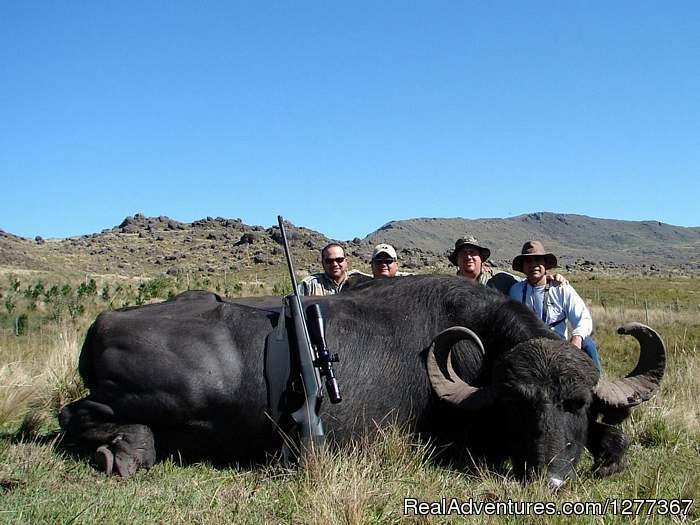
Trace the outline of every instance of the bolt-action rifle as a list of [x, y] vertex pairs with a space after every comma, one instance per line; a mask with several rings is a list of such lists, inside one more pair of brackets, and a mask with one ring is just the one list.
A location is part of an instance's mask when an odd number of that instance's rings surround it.
[[300, 428], [302, 447], [311, 450], [324, 444], [325, 438], [320, 413], [320, 408], [323, 395], [321, 384], [321, 375], [325, 378], [326, 387], [332, 404], [342, 400], [331, 363], [339, 361], [337, 354], [331, 354], [326, 347], [324, 321], [320, 305], [314, 303], [308, 308], [309, 320], [308, 325], [299, 291], [282, 216], [278, 216], [278, 220], [292, 285], [292, 293], [285, 298], [292, 317], [296, 339], [296, 349], [298, 353], [300, 372], [304, 393], [304, 404], [291, 415]]

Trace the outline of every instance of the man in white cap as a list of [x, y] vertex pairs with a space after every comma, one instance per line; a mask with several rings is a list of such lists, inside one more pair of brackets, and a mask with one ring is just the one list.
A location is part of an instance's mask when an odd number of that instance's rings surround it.
[[398, 270], [398, 258], [396, 250], [390, 244], [382, 243], [374, 247], [371, 260], [372, 273], [374, 278], [387, 278], [396, 277]]
[[371, 262], [372, 275], [367, 274], [358, 270], [353, 270], [349, 272], [347, 282], [343, 289], [344, 290], [352, 289], [360, 284], [379, 278], [392, 278], [412, 274], [399, 271], [398, 255], [395, 249], [391, 244], [383, 243], [375, 246], [372, 253]]
[[[547, 279], [547, 270], [557, 267], [557, 258], [553, 253], [547, 252], [541, 241], [527, 241], [523, 246], [520, 254], [513, 259], [513, 270], [525, 273], [526, 279], [512, 286], [509, 293], [510, 297], [529, 307], [554, 331], [575, 346], [584, 350], [591, 358], [599, 369], [601, 366], [595, 345], [590, 337], [592, 330], [592, 321], [590, 313], [583, 300], [571, 285], [551, 287]], [[567, 320], [571, 327], [570, 337], [567, 328]]]

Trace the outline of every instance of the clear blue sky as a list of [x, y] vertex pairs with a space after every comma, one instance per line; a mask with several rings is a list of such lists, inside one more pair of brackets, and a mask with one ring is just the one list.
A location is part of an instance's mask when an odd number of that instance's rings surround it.
[[543, 210], [631, 220], [658, 220], [677, 225], [700, 227], [700, 1], [430, 1], [333, 2], [35, 1], [0, 1], [0, 229], [26, 236], [62, 237], [97, 232], [137, 212], [189, 221], [208, 216], [240, 217], [245, 223], [271, 226], [279, 215], [338, 239], [361, 237], [391, 220], [418, 217], [502, 217]]

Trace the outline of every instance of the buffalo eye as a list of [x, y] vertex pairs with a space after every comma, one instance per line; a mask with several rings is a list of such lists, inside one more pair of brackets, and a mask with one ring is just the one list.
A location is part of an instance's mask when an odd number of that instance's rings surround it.
[[563, 408], [566, 412], [575, 413], [579, 411], [584, 407], [585, 403], [585, 399], [576, 398], [568, 399], [564, 400], [562, 404]]

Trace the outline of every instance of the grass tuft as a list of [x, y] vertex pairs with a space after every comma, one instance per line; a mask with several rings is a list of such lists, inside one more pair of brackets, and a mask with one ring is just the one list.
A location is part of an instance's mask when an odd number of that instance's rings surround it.
[[635, 440], [640, 446], [648, 448], [661, 447], [674, 447], [680, 442], [682, 433], [681, 429], [673, 429], [669, 423], [663, 418], [659, 416], [653, 416], [645, 419], [640, 428], [635, 434]]

